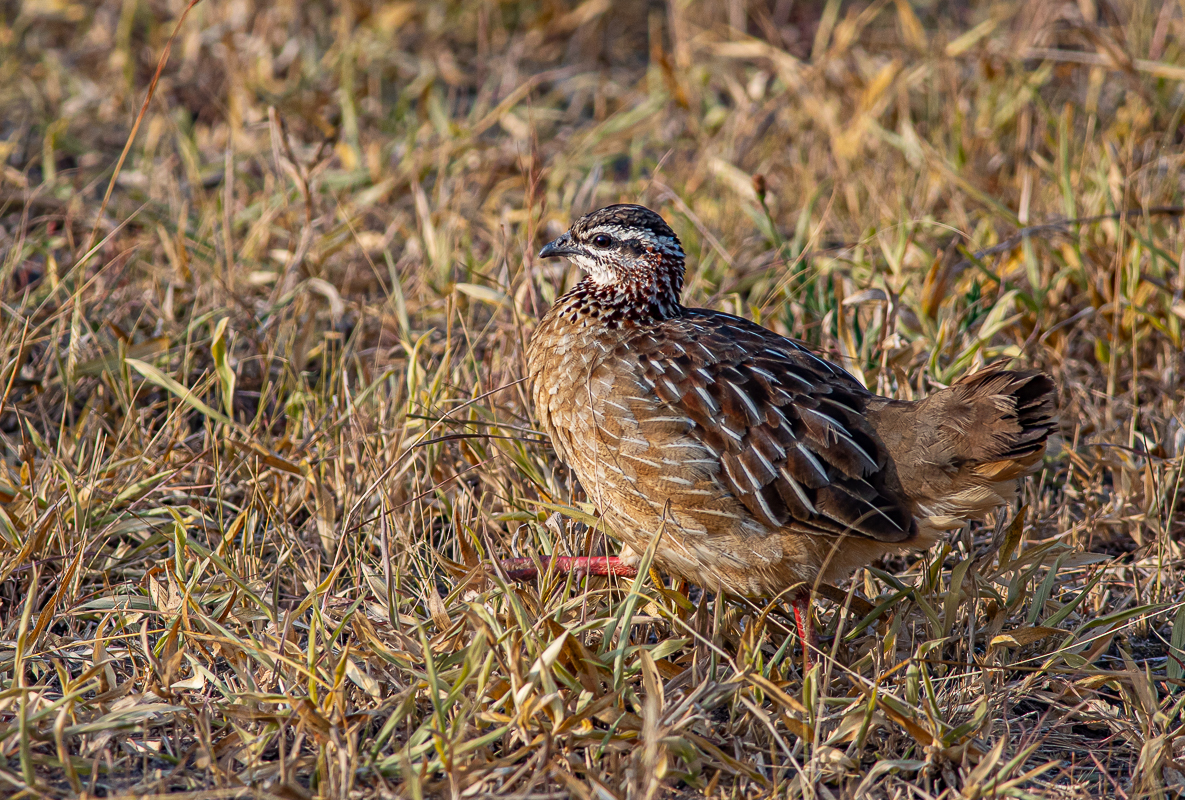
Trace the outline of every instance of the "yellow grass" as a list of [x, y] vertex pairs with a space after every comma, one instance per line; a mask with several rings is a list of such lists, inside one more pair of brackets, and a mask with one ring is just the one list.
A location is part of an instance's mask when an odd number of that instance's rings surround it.
[[[983, 2], [577, 2], [204, 0], [177, 26], [189, 0], [0, 1], [0, 683], [0, 796], [192, 795], [196, 797], [959, 798], [1170, 797], [1185, 790], [1182, 461], [1185, 454], [1185, 243], [1176, 216], [1145, 210], [1182, 205], [1185, 120], [1185, 11], [1143, 0]], [[806, 675], [786, 604], [676, 593], [672, 582], [558, 578], [507, 584], [491, 566], [501, 556], [612, 550], [573, 479], [535, 429], [520, 376], [533, 321], [577, 276], [569, 266], [533, 256], [578, 214], [613, 201], [641, 202], [665, 214], [690, 252], [687, 302], [742, 314], [821, 349], [882, 393], [914, 398], [986, 362], [1009, 358], [1047, 370], [1060, 386], [1061, 435], [1017, 508], [922, 555], [879, 564], [854, 576], [849, 606], [823, 601], [819, 619], [831, 657]], [[1108, 214], [1112, 217], [1008, 239], [1025, 225]], [[142, 105], [146, 111], [105, 204], [104, 197]], [[149, 103], [148, 88], [174, 28], [178, 34]]]

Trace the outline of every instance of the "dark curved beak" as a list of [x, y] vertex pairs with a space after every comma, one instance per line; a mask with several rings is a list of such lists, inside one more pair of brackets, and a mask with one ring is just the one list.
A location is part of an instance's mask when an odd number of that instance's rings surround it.
[[570, 233], [565, 232], [563, 235], [545, 245], [539, 253], [539, 258], [563, 257], [577, 254], [581, 251], [575, 246]]

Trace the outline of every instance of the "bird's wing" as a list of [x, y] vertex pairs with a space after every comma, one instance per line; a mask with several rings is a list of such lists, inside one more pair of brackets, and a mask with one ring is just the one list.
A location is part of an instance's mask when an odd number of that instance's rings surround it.
[[[886, 542], [906, 541], [916, 533], [911, 501], [904, 494], [885, 446], [863, 415], [871, 394], [848, 373], [809, 352], [805, 347], [740, 318], [716, 312], [688, 309], [684, 315], [630, 337], [622, 345], [636, 364], [641, 384], [653, 393], [654, 419], [661, 425], [673, 415], [691, 420], [687, 433], [719, 459], [724, 484], [756, 518], [772, 529], [787, 528], [815, 534], [863, 536]], [[648, 419], [638, 418], [640, 433], [647, 438]]]

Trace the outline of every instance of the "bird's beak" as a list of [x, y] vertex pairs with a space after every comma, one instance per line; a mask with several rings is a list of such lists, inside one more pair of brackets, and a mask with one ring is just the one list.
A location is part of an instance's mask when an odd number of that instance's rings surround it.
[[574, 244], [570, 233], [565, 232], [563, 235], [545, 245], [539, 253], [540, 258], [562, 257], [575, 255], [581, 252]]

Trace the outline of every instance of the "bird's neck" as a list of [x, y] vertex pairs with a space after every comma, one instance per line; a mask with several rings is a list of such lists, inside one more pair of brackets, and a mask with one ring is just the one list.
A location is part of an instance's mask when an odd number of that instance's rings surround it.
[[626, 270], [607, 281], [599, 281], [589, 274], [555, 303], [551, 313], [567, 318], [573, 323], [588, 319], [614, 327], [651, 324], [679, 316], [684, 312], [680, 300], [683, 281], [683, 267], [682, 262], [664, 258], [658, 261], [657, 267], [649, 265], [635, 269]]

